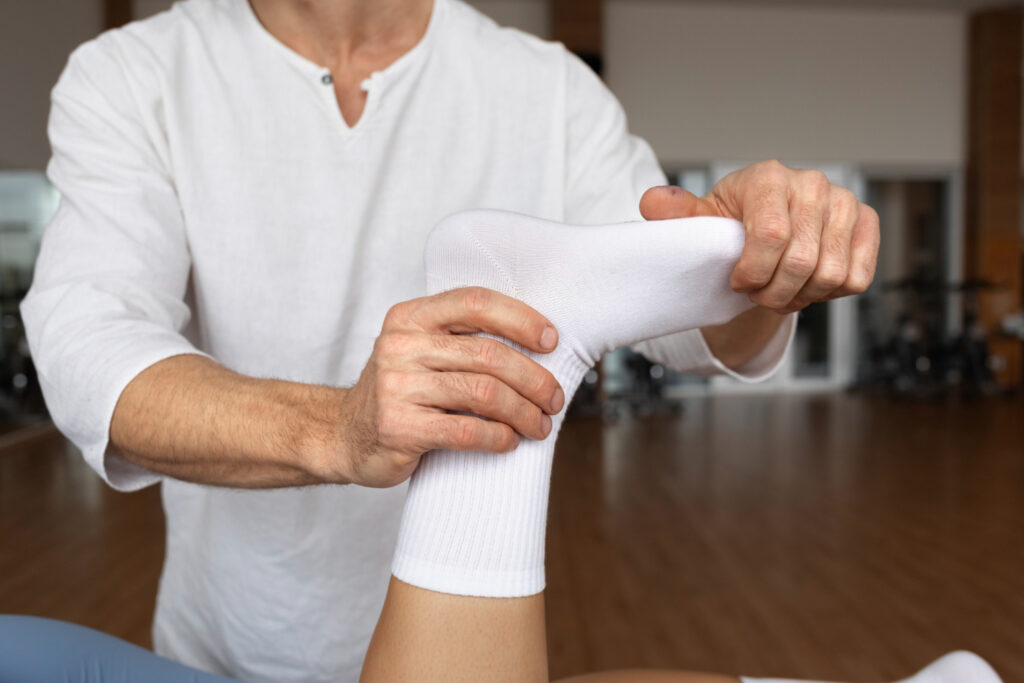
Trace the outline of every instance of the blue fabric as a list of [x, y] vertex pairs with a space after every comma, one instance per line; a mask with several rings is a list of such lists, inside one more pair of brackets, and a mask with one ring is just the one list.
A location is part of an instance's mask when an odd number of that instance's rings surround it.
[[0, 615], [0, 683], [225, 683], [236, 680], [200, 671], [165, 658], [104, 633], [70, 623], [29, 616]]

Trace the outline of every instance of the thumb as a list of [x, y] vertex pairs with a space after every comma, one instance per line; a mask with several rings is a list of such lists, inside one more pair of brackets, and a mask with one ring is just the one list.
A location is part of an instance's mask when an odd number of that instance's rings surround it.
[[640, 205], [641, 215], [648, 220], [656, 220], [702, 216], [721, 216], [714, 203], [706, 199], [698, 197], [692, 193], [676, 186], [659, 186], [648, 189], [641, 198]]

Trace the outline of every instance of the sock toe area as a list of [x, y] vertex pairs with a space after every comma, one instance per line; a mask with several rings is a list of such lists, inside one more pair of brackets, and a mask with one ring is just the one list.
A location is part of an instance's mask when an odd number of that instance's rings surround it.
[[899, 683], [1002, 683], [1001, 679], [992, 667], [982, 658], [975, 653], [963, 650], [959, 650], [947, 654], [927, 666], [916, 675]]

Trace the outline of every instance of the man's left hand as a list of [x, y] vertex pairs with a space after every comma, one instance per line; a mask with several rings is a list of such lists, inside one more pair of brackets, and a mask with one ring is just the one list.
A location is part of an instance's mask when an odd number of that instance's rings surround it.
[[717, 216], [737, 219], [744, 224], [747, 236], [740, 260], [731, 275], [730, 284], [735, 291], [748, 293], [754, 303], [780, 313], [799, 311], [812, 303], [863, 292], [870, 284], [875, 273], [880, 237], [878, 215], [872, 208], [858, 201], [850, 190], [833, 185], [821, 171], [792, 169], [775, 160], [754, 164], [726, 176], [703, 198], [676, 187], [653, 187], [644, 194], [640, 206], [642, 215], [649, 220], [697, 216]]

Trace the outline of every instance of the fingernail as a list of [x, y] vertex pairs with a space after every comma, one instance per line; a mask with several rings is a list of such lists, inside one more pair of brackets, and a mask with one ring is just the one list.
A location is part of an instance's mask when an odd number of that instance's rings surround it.
[[554, 349], [557, 343], [557, 332], [553, 327], [547, 326], [543, 331], [540, 341], [541, 348], [548, 350]]
[[561, 387], [557, 387], [553, 395], [551, 402], [551, 408], [554, 413], [558, 413], [562, 409], [565, 399], [565, 394]]
[[550, 433], [552, 425], [552, 421], [550, 417], [546, 414], [542, 414], [542, 427], [544, 438]]

